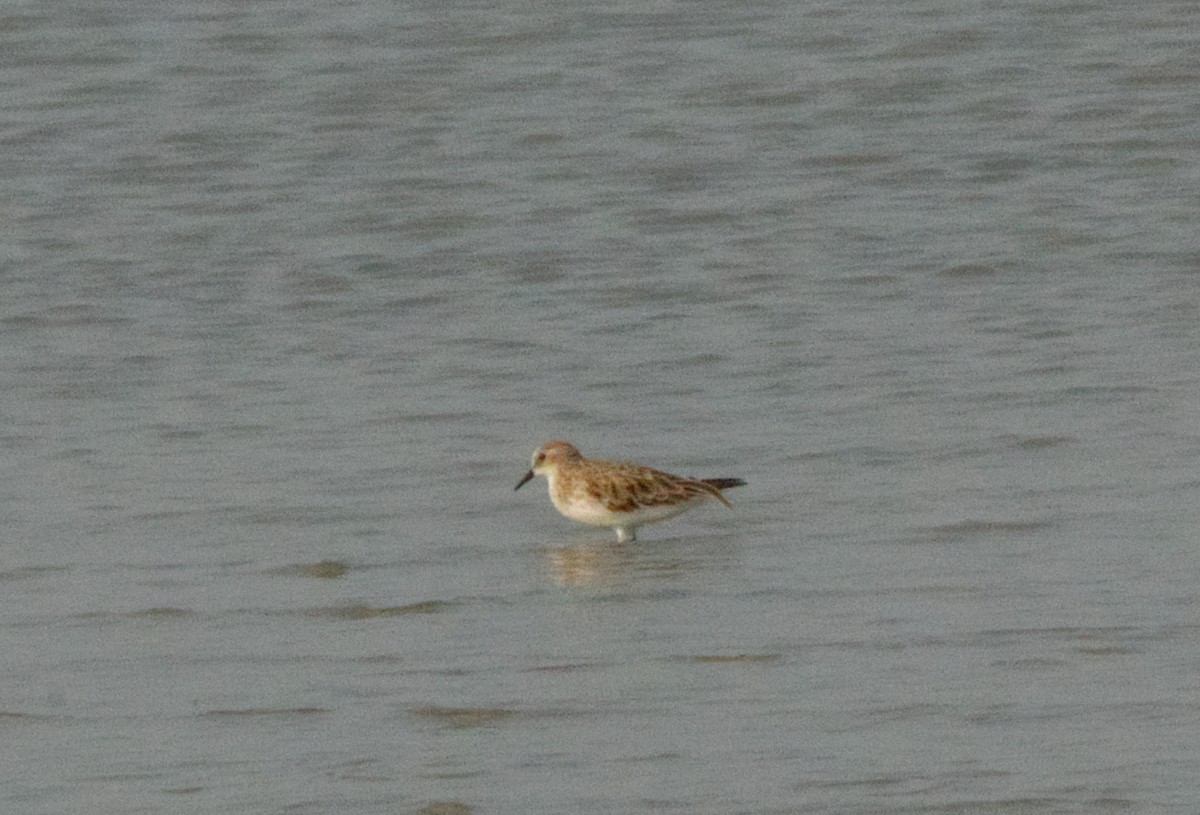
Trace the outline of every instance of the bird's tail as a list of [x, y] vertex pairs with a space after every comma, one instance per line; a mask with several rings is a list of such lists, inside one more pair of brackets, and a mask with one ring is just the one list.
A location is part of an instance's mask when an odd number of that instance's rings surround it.
[[704, 483], [714, 487], [720, 490], [747, 485], [744, 480], [739, 478], [708, 478], [699, 480]]

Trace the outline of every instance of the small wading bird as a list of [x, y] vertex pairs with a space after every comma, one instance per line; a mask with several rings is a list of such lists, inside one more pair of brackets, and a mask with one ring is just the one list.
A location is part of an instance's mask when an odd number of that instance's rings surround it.
[[666, 520], [710, 498], [730, 507], [721, 490], [744, 485], [745, 481], [735, 478], [695, 479], [673, 475], [642, 465], [585, 458], [576, 447], [564, 441], [549, 441], [533, 453], [531, 469], [516, 485], [516, 490], [536, 476], [543, 475], [548, 478], [550, 498], [557, 510], [568, 519], [591, 525], [612, 527], [616, 531], [618, 543], [635, 540], [637, 526]]

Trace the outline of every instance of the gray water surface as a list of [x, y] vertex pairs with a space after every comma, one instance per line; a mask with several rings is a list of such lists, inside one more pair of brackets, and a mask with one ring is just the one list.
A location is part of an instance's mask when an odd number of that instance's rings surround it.
[[[1193, 813], [1200, 810], [1200, 535], [1200, 137], [1200, 5], [1188, 2], [598, 3], [10, 2], [0, 15], [0, 619], [0, 809], [28, 815], [162, 813], [862, 813]], [[730, 510], [715, 504], [642, 531], [635, 545], [557, 516], [540, 481], [514, 494], [533, 448], [551, 438], [688, 475], [745, 477]]]

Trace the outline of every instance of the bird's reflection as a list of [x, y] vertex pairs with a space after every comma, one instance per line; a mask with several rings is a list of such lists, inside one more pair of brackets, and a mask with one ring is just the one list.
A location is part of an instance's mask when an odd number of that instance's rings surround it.
[[545, 555], [552, 577], [559, 585], [578, 586], [602, 585], [619, 581], [623, 576], [627, 577], [631, 570], [631, 546], [619, 543], [563, 545], [546, 548]]
[[547, 547], [544, 554], [551, 576], [557, 584], [568, 586], [597, 586], [612, 585], [648, 577], [675, 576], [701, 566], [707, 561], [703, 556], [680, 557], [678, 548], [665, 541], [657, 541], [653, 544], [641, 543], [598, 542], [589, 544], [572, 544]]

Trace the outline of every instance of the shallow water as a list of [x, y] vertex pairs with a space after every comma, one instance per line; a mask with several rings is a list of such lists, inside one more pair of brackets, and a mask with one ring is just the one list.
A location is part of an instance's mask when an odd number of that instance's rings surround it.
[[[0, 803], [19, 813], [711, 813], [1194, 813], [1200, 693], [1196, 676], [1200, 371], [1196, 7], [1191, 3], [753, 4], [614, 3], [575, 8], [383, 3], [128, 3], [14, 5], [0, 15], [3, 199], [0, 429], [0, 724], [9, 746]], [[561, 436], [599, 457], [632, 458], [684, 475], [745, 477], [731, 511], [715, 505], [642, 530], [634, 545], [558, 517], [539, 482], [512, 492], [537, 444]]]

